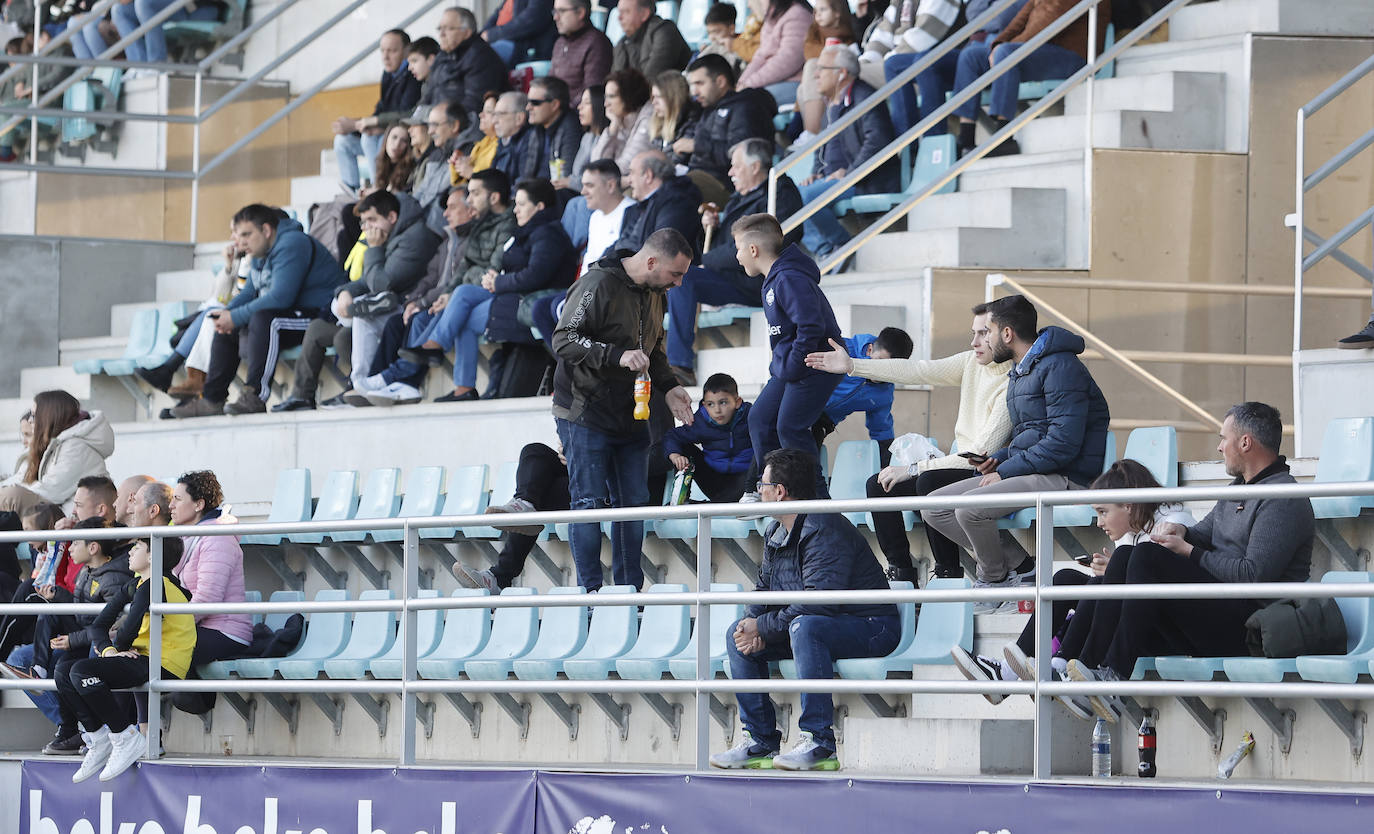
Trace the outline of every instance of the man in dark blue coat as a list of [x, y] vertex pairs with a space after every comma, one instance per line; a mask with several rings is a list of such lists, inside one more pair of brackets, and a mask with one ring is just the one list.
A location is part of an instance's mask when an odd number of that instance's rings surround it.
[[[818, 449], [812, 430], [841, 378], [806, 366], [806, 354], [830, 348], [829, 341], [842, 338], [831, 306], [819, 286], [821, 273], [813, 260], [796, 244], [785, 247], [779, 222], [769, 214], [754, 214], [740, 219], [733, 226], [738, 261], [749, 275], [764, 275], [763, 288], [764, 313], [768, 323], [772, 353], [770, 378], [756, 399], [751, 413], [750, 432], [756, 459], [761, 470], [766, 453], [779, 448], [797, 449], [816, 457]], [[818, 465], [815, 472], [815, 494], [830, 497]]]
[[[934, 496], [998, 494], [1085, 488], [1103, 471], [1109, 412], [1104, 396], [1078, 356], [1084, 349], [1083, 338], [1053, 325], [1038, 331], [1036, 308], [1021, 295], [1012, 295], [989, 303], [994, 362], [1014, 360], [1006, 398], [1013, 427], [1009, 444], [981, 461], [973, 460], [984, 477], [967, 479], [930, 493]], [[976, 587], [1009, 587], [1019, 583], [1016, 568], [1028, 555], [1014, 540], [1001, 541], [996, 524], [1011, 509], [999, 508], [923, 510], [924, 522], [972, 553], [977, 563]], [[1016, 606], [1015, 602], [975, 603], [975, 613], [991, 613]]]
[[554, 25], [552, 0], [506, 0], [490, 16], [486, 22], [481, 34], [482, 39], [488, 42], [509, 68], [529, 60], [546, 60], [550, 58], [557, 33]]
[[[767, 679], [770, 661], [794, 658], [799, 679], [831, 679], [834, 661], [844, 658], [885, 656], [893, 651], [899, 642], [900, 620], [895, 605], [884, 603], [832, 605], [793, 602], [787, 605], [750, 605], [745, 617], [734, 623], [727, 649], [732, 679]], [[841, 513], [779, 515], [766, 532], [764, 554], [756, 591], [885, 590], [889, 587], [882, 570], [866, 540]], [[772, 767], [789, 770], [836, 769], [832, 697], [826, 693], [801, 694], [798, 741], [791, 751], [778, 755], [781, 739], [771, 698], [765, 693], [740, 693], [736, 696], [743, 728], [739, 744], [710, 758], [711, 766], [726, 769]], [[813, 499], [812, 473], [816, 466], [816, 457], [790, 448], [768, 453], [759, 487], [763, 501], [778, 502]]]
[[697, 250], [700, 233], [698, 209], [703, 195], [690, 179], [674, 175], [674, 165], [662, 151], [651, 150], [640, 153], [631, 162], [629, 180], [632, 195], [638, 202], [626, 209], [622, 220], [621, 235], [612, 250], [638, 250], [653, 233], [663, 228], [671, 228], [677, 231]]
[[[800, 185], [803, 204], [811, 203], [859, 164], [874, 156], [894, 139], [894, 130], [887, 106], [878, 105], [872, 108], [823, 147], [815, 172]], [[849, 114], [855, 107], [874, 92], [873, 88], [859, 79], [858, 58], [847, 47], [826, 47], [818, 62], [818, 91], [830, 100], [825, 121], [826, 128]], [[851, 236], [841, 225], [829, 206], [824, 206], [805, 221], [804, 244], [818, 257], [827, 255], [848, 241]], [[841, 194], [840, 199], [859, 193], [888, 193], [900, 191], [899, 159], [895, 155], [879, 166], [856, 186]]]
[[429, 101], [422, 99], [421, 104], [431, 104], [442, 100], [459, 102], [467, 112], [472, 124], [476, 123], [483, 104], [483, 97], [487, 91], [506, 91], [509, 86], [508, 72], [504, 63], [488, 43], [477, 35], [476, 20], [471, 11], [458, 7], [445, 10], [441, 16], [438, 28], [438, 39], [441, 50], [432, 67], [427, 94]]

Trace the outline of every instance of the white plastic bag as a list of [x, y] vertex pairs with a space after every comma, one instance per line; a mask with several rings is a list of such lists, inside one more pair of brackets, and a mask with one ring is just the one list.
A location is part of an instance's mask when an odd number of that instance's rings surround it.
[[891, 456], [891, 464], [896, 465], [910, 465], [925, 460], [945, 455], [932, 440], [918, 433], [908, 433], [895, 438], [890, 446]]

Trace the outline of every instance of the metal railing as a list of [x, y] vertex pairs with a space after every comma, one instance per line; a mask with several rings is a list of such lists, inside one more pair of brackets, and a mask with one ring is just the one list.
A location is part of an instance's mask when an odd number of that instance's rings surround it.
[[[1169, 19], [1192, 0], [1173, 0], [1098, 56], [1096, 37], [1088, 37], [1089, 60], [1083, 67], [946, 170], [863, 229], [819, 264], [823, 274], [840, 266], [854, 252], [908, 214], [911, 209], [942, 188], [1077, 87], [1085, 83], [1086, 100], [1084, 161], [1085, 215], [1089, 212], [1091, 191], [1093, 84], [1098, 72]], [[1083, 0], [961, 91], [953, 91], [948, 100], [872, 157], [847, 172], [836, 184], [781, 223], [785, 232], [794, 229], [817, 211], [824, 209], [882, 164], [922, 137], [933, 126], [944, 122], [959, 106], [974, 97], [1069, 25], [1081, 25], [1077, 19], [1087, 12], [1089, 32], [1097, 32], [1097, 0]], [[1007, 7], [1000, 3], [951, 36], [821, 134], [815, 142], [781, 160], [770, 172], [770, 212], [776, 212], [776, 179], [832, 138], [904, 83], [908, 82], [992, 19], [988, 16]], [[1091, 223], [1085, 223], [1086, 239], [1090, 245]]]
[[[696, 640], [696, 680], [498, 681], [416, 679], [418, 615], [419, 611], [505, 607], [694, 605], [697, 635], [711, 634], [710, 604], [807, 602], [822, 604], [1034, 600], [1037, 606], [1060, 599], [1192, 599], [1374, 596], [1374, 583], [1231, 583], [1052, 587], [1055, 507], [1081, 504], [1374, 495], [1374, 482], [1116, 490], [1075, 490], [977, 496], [800, 501], [770, 504], [704, 504], [670, 507], [521, 513], [505, 519], [514, 524], [592, 523], [648, 519], [696, 519], [696, 592], [417, 598], [420, 587], [420, 531], [427, 528], [489, 526], [490, 515], [288, 523], [195, 526], [194, 536], [212, 536], [386, 530], [403, 531], [400, 600], [282, 603], [169, 604], [162, 599], [162, 582], [151, 582], [148, 740], [159, 738], [163, 692], [304, 693], [370, 693], [399, 695], [402, 704], [400, 765], [416, 763], [417, 695], [430, 693], [650, 693], [695, 696], [695, 767], [708, 768], [711, 695], [747, 691], [892, 695], [1018, 693], [1036, 698], [1033, 775], [1037, 780], [1051, 777], [1051, 698], [1056, 695], [1078, 694], [1363, 699], [1374, 695], [1374, 686], [1357, 684], [1134, 681], [1084, 683], [1051, 681], [1049, 663], [1036, 664], [1037, 678], [1031, 681], [780, 679], [723, 680], [712, 676], [709, 638]], [[1033, 505], [1038, 513], [1035, 533], [1036, 585], [1015, 588], [899, 591], [711, 592], [712, 519], [750, 513], [827, 513], [990, 507], [1010, 510]], [[168, 614], [338, 612], [397, 611], [403, 670], [401, 680], [165, 680], [160, 677], [162, 617]], [[0, 533], [0, 541], [152, 538], [150, 576], [162, 576], [163, 539], [183, 532], [174, 527]], [[1050, 657], [1052, 617], [1037, 617], [1034, 656]], [[53, 690], [53, 682], [0, 680], [0, 689]], [[99, 605], [52, 604], [43, 607], [50, 613], [95, 613]], [[0, 614], [33, 614], [32, 604], [0, 604]]]
[[[29, 107], [0, 106], [0, 116], [11, 116], [0, 125], [0, 135], [27, 119], [34, 126], [29, 145], [29, 161], [6, 164], [5, 170], [52, 173], [190, 181], [191, 185], [190, 242], [197, 242], [200, 180], [295, 111], [376, 50], [381, 37], [341, 61], [319, 81], [203, 164], [201, 158], [201, 128], [208, 120], [252, 89], [270, 74], [371, 0], [353, 0], [251, 75], [238, 81], [212, 104], [203, 105], [205, 77], [217, 61], [303, 0], [284, 0], [194, 65], [117, 61], [112, 58], [147, 31], [159, 25], [191, 0], [173, 0], [172, 4], [91, 61], [56, 56], [50, 53], [72, 36], [71, 26], [44, 49], [32, 56], [15, 56], [17, 65], [0, 74], [0, 82], [31, 66], [36, 80], [38, 67], [46, 65], [78, 66], [78, 70], [40, 97], [35, 86]], [[89, 118], [103, 122], [144, 121], [192, 125], [192, 156], [190, 170], [40, 164], [37, 160], [37, 118]], [[94, 67], [143, 68], [194, 74], [192, 115], [70, 110], [59, 107], [44, 107], [63, 95], [65, 90], [87, 77]], [[427, 0], [391, 28], [403, 29], [440, 5], [451, 5], [453, 0]], [[119, 0], [100, 0], [93, 15]]]
[[[1374, 70], [1374, 56], [1371, 56], [1297, 110], [1295, 145], [1295, 212], [1285, 217], [1285, 224], [1294, 230], [1293, 341], [1293, 395], [1299, 454], [1303, 443], [1299, 355], [1302, 349], [1304, 297], [1319, 294], [1304, 286], [1305, 273], [1330, 256], [1363, 280], [1374, 283], [1374, 272], [1339, 248], [1357, 233], [1374, 223], [1374, 206], [1369, 207], [1326, 240], [1306, 225], [1305, 200], [1308, 193], [1374, 143], [1374, 126], [1320, 165], [1310, 174], [1306, 174], [1306, 126], [1309, 119]], [[1313, 252], [1305, 254], [1307, 241], [1314, 245]]]

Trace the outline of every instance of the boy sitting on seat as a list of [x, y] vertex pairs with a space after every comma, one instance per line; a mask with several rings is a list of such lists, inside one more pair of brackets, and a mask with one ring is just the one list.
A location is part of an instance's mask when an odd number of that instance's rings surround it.
[[[895, 436], [891, 410], [894, 399], [894, 385], [889, 382], [872, 381], [860, 376], [847, 375], [840, 382], [827, 401], [822, 416], [812, 428], [818, 447], [849, 414], [861, 411], [865, 413], [865, 422], [869, 437], [879, 445], [881, 466], [888, 466], [891, 456], [890, 447]], [[831, 346], [838, 350], [843, 349], [853, 359], [909, 359], [913, 352], [913, 340], [903, 329], [887, 326], [876, 336], [865, 333], [852, 336], [844, 340], [844, 346], [832, 341]]]
[[703, 386], [703, 396], [693, 424], [674, 427], [665, 436], [664, 445], [670, 463], [678, 472], [694, 466], [693, 478], [703, 493], [713, 502], [729, 503], [738, 501], [743, 493], [752, 486], [751, 473], [753, 454], [748, 425], [750, 405], [739, 397], [737, 382], [728, 374], [718, 373], [708, 378]]

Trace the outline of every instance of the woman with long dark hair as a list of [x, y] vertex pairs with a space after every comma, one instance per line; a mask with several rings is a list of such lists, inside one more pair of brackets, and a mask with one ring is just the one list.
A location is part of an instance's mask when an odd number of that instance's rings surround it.
[[7, 511], [23, 516], [28, 509], [43, 501], [61, 505], [69, 504], [81, 479], [93, 475], [109, 475], [104, 462], [114, 450], [114, 433], [103, 413], [83, 411], [77, 399], [65, 391], [53, 390], [39, 393], [34, 399], [33, 416], [33, 435], [23, 467], [0, 483], [0, 512]]
[[628, 173], [631, 161], [640, 153], [651, 148], [648, 128], [652, 110], [648, 106], [651, 95], [651, 85], [637, 69], [626, 69], [611, 73], [605, 84], [605, 108], [610, 124], [597, 142], [592, 155], [592, 159], [613, 158], [624, 174]]
[[397, 124], [388, 129], [382, 147], [374, 163], [375, 179], [373, 188], [382, 188], [397, 193], [410, 191], [414, 184], [413, 180], [416, 168], [409, 131], [405, 125]]

